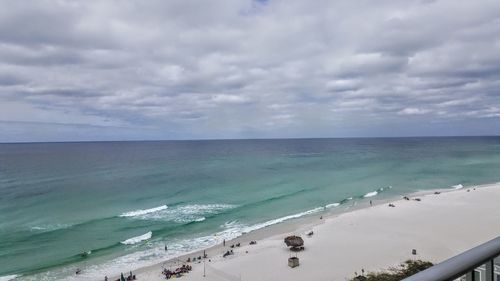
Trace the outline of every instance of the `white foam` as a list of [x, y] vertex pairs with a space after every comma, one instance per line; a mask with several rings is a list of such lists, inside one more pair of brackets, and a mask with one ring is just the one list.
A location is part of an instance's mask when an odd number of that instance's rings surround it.
[[457, 184], [459, 185], [453, 185], [452, 187], [455, 189], [460, 189], [464, 187], [462, 184]]
[[133, 217], [142, 216], [148, 214], [158, 212], [167, 209], [168, 207], [167, 205], [163, 205], [158, 207], [147, 209], [141, 209], [124, 213], [121, 214], [120, 217]]
[[[67, 224], [46, 224], [48, 225], [44, 225], [34, 226], [30, 228], [31, 231], [40, 232], [47, 232], [61, 229], [65, 229], [71, 227], [71, 225]], [[1, 278], [0, 280], [1, 281]]]
[[375, 196], [379, 193], [377, 191], [374, 191], [366, 193], [363, 197], [366, 198]]
[[133, 237], [124, 241], [120, 242], [121, 243], [126, 245], [130, 245], [138, 243], [142, 241], [150, 239], [152, 236], [152, 232], [150, 231], [144, 234], [139, 236]]
[[226, 222], [222, 225], [221, 226], [221, 227], [226, 228], [230, 228], [236, 225], [238, 225], [238, 221], [236, 220], [231, 221]]
[[9, 275], [5, 276], [0, 276], [0, 281], [7, 281], [12, 280], [20, 276], [18, 275]]
[[325, 208], [321, 207], [319, 207], [310, 210], [295, 214], [286, 216], [280, 218], [267, 221], [263, 223], [261, 223], [246, 227], [243, 231], [248, 232], [252, 231], [266, 227], [280, 223], [281, 223], [288, 220], [302, 217], [308, 215], [316, 213], [321, 211]]
[[194, 205], [190, 205], [180, 206], [174, 210], [172, 210], [176, 212], [185, 215], [211, 214], [219, 213], [221, 211], [234, 208], [235, 206], [236, 205], [226, 204], [192, 204]]
[[206, 216], [217, 214], [226, 210], [231, 209], [236, 207], [235, 205], [225, 204], [194, 204], [190, 205], [183, 205], [172, 207], [160, 209], [160, 207], [151, 209], [149, 210], [155, 210], [150, 212], [145, 212], [139, 213], [138, 211], [134, 211], [133, 219], [147, 220], [164, 221], [168, 221], [178, 223], [187, 223], [195, 221], [199, 222], [200, 221], [205, 220], [201, 218], [206, 218]]
[[207, 218], [203, 217], [201, 217], [194, 220], [196, 222], [201, 222], [205, 220]]
[[339, 203], [331, 203], [333, 204], [329, 204], [324, 207], [327, 208], [337, 207], [341, 204]]
[[[223, 230], [214, 234], [188, 239], [176, 239], [168, 242], [168, 251], [164, 251], [165, 241], [152, 241], [145, 244], [146, 249], [137, 251], [102, 263], [89, 265], [82, 267], [82, 273], [78, 275], [74, 274], [75, 267], [66, 267], [34, 275], [26, 280], [40, 281], [41, 280], [63, 280], [73, 281], [96, 280], [105, 275], [119, 275], [123, 268], [127, 268], [133, 271], [138, 268], [156, 264], [161, 261], [173, 258], [205, 248], [220, 244], [224, 240], [228, 241], [238, 237], [245, 233], [292, 219], [315, 213], [322, 211], [325, 207], [321, 207], [294, 214], [250, 226], [242, 224], [236, 220], [229, 221], [220, 226]], [[120, 243], [127, 244], [134, 244], [151, 238], [153, 233], [149, 232], [148, 233], [126, 240]]]

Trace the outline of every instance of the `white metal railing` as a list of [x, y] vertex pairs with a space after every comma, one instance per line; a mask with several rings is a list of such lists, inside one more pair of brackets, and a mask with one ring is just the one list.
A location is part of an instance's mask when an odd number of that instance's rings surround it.
[[477, 281], [500, 281], [500, 261], [494, 259], [500, 256], [500, 236], [496, 238], [460, 254], [442, 262], [403, 280], [404, 281], [445, 281], [454, 280]]

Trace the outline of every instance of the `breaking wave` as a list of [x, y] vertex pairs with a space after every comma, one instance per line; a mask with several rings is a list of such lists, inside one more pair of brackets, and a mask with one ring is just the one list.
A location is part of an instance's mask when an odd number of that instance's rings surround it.
[[[384, 191], [385, 189], [386, 188], [382, 187], [378, 189], [367, 193], [364, 196], [363, 194], [363, 198], [367, 198], [375, 196]], [[391, 189], [392, 187], [393, 186], [388, 186], [387, 189]]]
[[133, 211], [127, 212], [121, 214], [120, 217], [136, 217], [145, 215], [158, 212], [164, 210], [168, 208], [168, 206], [167, 205], [163, 205], [158, 207], [147, 209], [141, 209]]
[[[142, 210], [126, 213], [124, 214], [134, 214], [132, 215], [127, 215], [127, 217], [135, 219], [145, 220], [166, 221], [178, 223], [182, 223], [199, 222], [203, 221], [208, 217], [216, 215], [233, 208], [237, 207], [236, 205], [224, 204], [193, 204], [189, 205], [181, 205], [169, 208], [165, 205], [160, 207], [146, 210]], [[123, 217], [124, 213], [120, 216]]]
[[328, 204], [324, 207], [327, 208], [337, 207], [341, 204], [339, 203], [331, 203], [333, 204]]
[[378, 191], [374, 191], [366, 193], [363, 197], [366, 198], [376, 196], [378, 193]]
[[246, 227], [243, 230], [245, 233], [256, 230], [283, 222], [288, 220], [293, 219], [299, 218], [304, 216], [320, 212], [321, 211], [325, 209], [323, 207], [319, 207], [317, 208], [311, 209], [306, 211], [295, 214], [290, 215], [275, 219], [267, 221], [263, 223], [261, 223]]
[[[48, 232], [62, 229], [66, 229], [72, 227], [72, 225], [68, 224], [47, 224], [49, 225], [44, 225], [34, 226], [30, 227], [30, 230], [34, 232]], [[0, 281], [2, 281], [1, 278]]]
[[18, 277], [20, 276], [18, 275], [9, 275], [5, 276], [0, 276], [0, 281], [8, 281], [13, 280]]
[[146, 240], [151, 239], [152, 235], [152, 232], [150, 231], [144, 234], [139, 236], [133, 237], [124, 241], [120, 242], [121, 243], [125, 245], [132, 245], [140, 242]]
[[457, 189], [462, 189], [464, 186], [461, 184], [457, 184], [459, 185], [453, 185], [452, 188]]

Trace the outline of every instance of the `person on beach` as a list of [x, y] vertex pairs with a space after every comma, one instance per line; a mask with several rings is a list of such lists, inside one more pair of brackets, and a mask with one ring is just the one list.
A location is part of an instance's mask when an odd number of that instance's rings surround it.
[[165, 251], [167, 251], [167, 245], [165, 245], [164, 248]]
[[370, 206], [372, 206], [372, 200], [370, 200]]
[[225, 246], [225, 238], [223, 241], [223, 246]]
[[104, 281], [108, 281], [108, 277], [106, 275], [104, 278]]

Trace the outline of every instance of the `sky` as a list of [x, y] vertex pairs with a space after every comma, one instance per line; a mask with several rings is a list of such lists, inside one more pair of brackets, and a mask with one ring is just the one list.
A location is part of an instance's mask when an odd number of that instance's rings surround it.
[[454, 135], [500, 135], [500, 1], [496, 0], [376, 0], [209, 0], [118, 0], [112, 1], [72, 0], [20, 1], [0, 0], [0, 142], [115, 140], [337, 137], [445, 136]]

